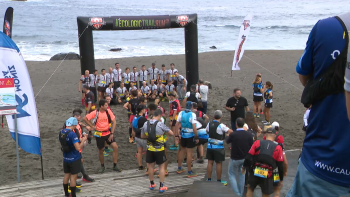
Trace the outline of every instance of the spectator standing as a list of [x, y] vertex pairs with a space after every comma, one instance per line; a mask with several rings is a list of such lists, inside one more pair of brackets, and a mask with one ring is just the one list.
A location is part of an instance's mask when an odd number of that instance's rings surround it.
[[231, 126], [232, 130], [236, 130], [236, 119], [239, 118], [245, 118], [245, 115], [246, 111], [249, 111], [248, 102], [246, 98], [241, 96], [241, 90], [237, 88], [233, 90], [233, 97], [232, 97], [229, 99], [224, 107], [226, 110], [231, 112]]

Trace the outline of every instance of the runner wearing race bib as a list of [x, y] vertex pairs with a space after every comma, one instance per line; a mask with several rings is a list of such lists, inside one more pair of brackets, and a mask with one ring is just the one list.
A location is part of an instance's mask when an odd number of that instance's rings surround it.
[[147, 72], [145, 65], [142, 65], [141, 70], [139, 72], [139, 87], [140, 89], [143, 85], [144, 80], [147, 84], [147, 82], [148, 70]]
[[152, 63], [152, 67], [150, 68], [148, 68], [148, 74], [150, 77], [150, 83], [152, 79], [153, 81], [154, 79], [155, 84], [157, 81], [156, 81], [158, 78], [159, 70], [160, 69], [156, 68], [156, 64], [154, 63]]
[[158, 74], [159, 72], [159, 79], [160, 79], [162, 84], [166, 85], [167, 83], [168, 71], [166, 69], [164, 64], [162, 64], [162, 68], [163, 69], [159, 70]]
[[130, 70], [128, 67], [125, 69], [125, 73], [123, 73], [123, 81], [125, 86], [127, 90], [130, 88], [131, 75], [130, 72], [129, 74]]
[[137, 87], [138, 87], [137, 84], [139, 73], [138, 71], [137, 73], [137, 68], [135, 67], [133, 67], [133, 70], [130, 75], [131, 77], [131, 82], [133, 82], [133, 85]]
[[116, 63], [115, 65], [115, 69], [113, 69], [114, 79], [114, 90], [115, 90], [120, 87], [120, 84], [122, 80], [122, 69], [120, 69], [120, 67], [119, 63]]

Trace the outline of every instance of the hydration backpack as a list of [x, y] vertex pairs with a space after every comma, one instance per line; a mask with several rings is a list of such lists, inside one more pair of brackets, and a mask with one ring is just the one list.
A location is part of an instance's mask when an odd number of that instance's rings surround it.
[[71, 131], [72, 130], [68, 130], [66, 133], [62, 134], [62, 131], [64, 130], [60, 131], [59, 140], [61, 144], [61, 148], [62, 152], [70, 152], [71, 150], [70, 146], [67, 145], [67, 141], [66, 139], [68, 135]]
[[187, 99], [187, 101], [196, 102], [197, 104], [198, 100], [196, 96], [196, 92], [192, 91], [190, 91], [190, 95]]
[[[99, 110], [96, 110], [96, 114], [94, 119], [92, 119], [92, 123], [96, 125], [99, 113]], [[110, 125], [111, 121], [111, 118], [107, 109], [106, 112], [108, 118], [108, 122]]]
[[198, 111], [197, 109], [196, 113], [197, 119], [199, 118], [203, 118], [203, 112], [202, 111]]
[[151, 126], [150, 121], [147, 121], [147, 130], [148, 136], [147, 140], [152, 143], [156, 143], [157, 138], [156, 135], [156, 127], [158, 123], [158, 121], [154, 122]]
[[139, 129], [138, 126], [138, 122], [141, 116], [135, 116], [135, 117], [132, 121], [132, 126], [135, 132], [135, 133], [139, 134], [141, 131], [140, 127]]
[[258, 83], [254, 83], [254, 93], [260, 93], [260, 89], [258, 87], [259, 84]]

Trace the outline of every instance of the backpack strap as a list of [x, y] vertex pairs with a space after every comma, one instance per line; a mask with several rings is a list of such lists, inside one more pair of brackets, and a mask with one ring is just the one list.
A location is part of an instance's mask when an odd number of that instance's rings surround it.
[[107, 108], [106, 112], [108, 119], [108, 123], [111, 123], [111, 119], [110, 115], [108, 111], [108, 110]]
[[92, 121], [93, 124], [96, 124], [98, 118], [99, 110], [96, 110], [96, 114], [94, 119]]

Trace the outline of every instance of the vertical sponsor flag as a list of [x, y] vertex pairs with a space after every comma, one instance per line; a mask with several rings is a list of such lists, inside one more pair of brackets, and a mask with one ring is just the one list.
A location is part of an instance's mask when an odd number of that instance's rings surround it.
[[3, 29], [3, 33], [4, 33], [11, 38], [12, 38], [12, 31], [13, 15], [13, 9], [12, 7], [8, 7], [5, 13], [4, 20]]
[[[14, 80], [16, 94], [15, 95], [15, 99], [17, 103], [17, 120], [18, 142], [19, 146], [25, 151], [30, 153], [35, 154], [41, 155], [41, 147], [39, 126], [36, 105], [34, 98], [34, 95], [30, 78], [26, 65], [18, 47], [6, 34], [0, 32], [0, 78], [13, 78]], [[6, 117], [11, 135], [15, 139], [15, 115], [6, 115]]]
[[244, 19], [244, 20], [240, 28], [240, 30], [238, 38], [234, 56], [232, 68], [231, 73], [231, 77], [232, 75], [232, 70], [240, 70], [239, 63], [243, 55], [244, 51], [244, 45], [246, 41], [250, 31], [250, 24], [252, 19], [252, 15], [248, 14]]
[[17, 103], [15, 97], [15, 92], [14, 79], [12, 78], [8, 78], [4, 79], [0, 79], [0, 115], [10, 115], [15, 114], [17, 113], [16, 109]]

